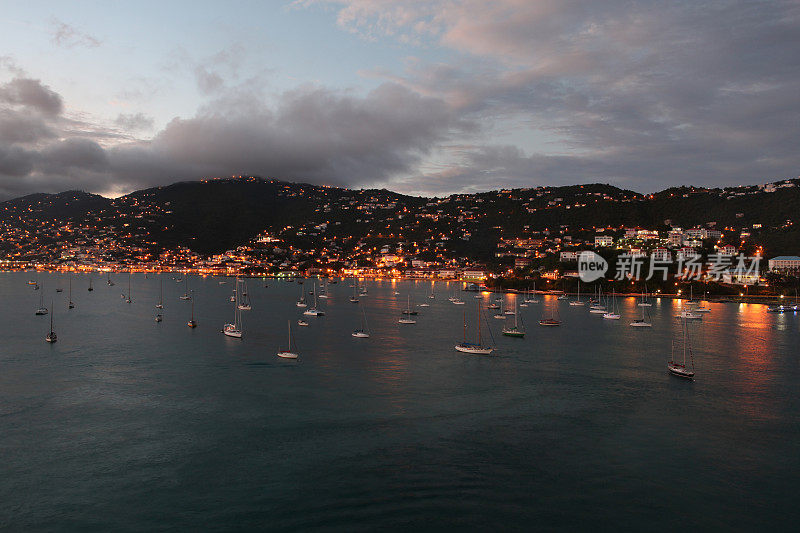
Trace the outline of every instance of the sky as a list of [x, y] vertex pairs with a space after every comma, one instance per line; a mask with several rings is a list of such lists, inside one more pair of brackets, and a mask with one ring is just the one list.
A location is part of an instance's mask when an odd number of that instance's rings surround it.
[[601, 182], [646, 193], [677, 185], [724, 186], [770, 182], [800, 175], [800, 1], [789, 1], [481, 0], [316, 0], [195, 2], [53, 2], [0, 0], [0, 200], [32, 193], [79, 189], [110, 196], [179, 181], [245, 174], [335, 186], [388, 188], [403, 193], [429, 196], [497, 189]]

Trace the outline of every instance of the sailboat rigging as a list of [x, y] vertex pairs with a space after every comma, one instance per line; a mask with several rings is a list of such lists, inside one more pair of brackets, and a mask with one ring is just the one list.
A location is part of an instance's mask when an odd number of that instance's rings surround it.
[[[54, 312], [50, 314], [50, 331], [46, 337], [46, 342], [51, 343], [55, 343], [57, 340], [57, 336], [55, 332], [54, 333], [53, 322], [53, 318]], [[51, 307], [53, 307], [53, 303], [51, 300]]]
[[455, 346], [455, 350], [465, 353], [484, 355], [490, 355], [494, 350], [494, 348], [490, 346], [484, 346], [482, 342], [480, 314], [481, 314], [480, 303], [478, 302], [476, 307], [477, 325], [477, 334], [478, 338], [477, 343], [471, 343], [467, 341], [466, 336], [467, 323], [466, 318], [466, 310], [464, 314], [464, 340]]
[[[292, 341], [291, 328], [291, 321], [287, 321], [288, 323], [288, 342], [286, 350], [279, 351], [276, 355], [279, 357], [289, 359], [297, 359], [299, 354], [295, 351], [292, 351], [293, 345]], [[296, 351], [296, 345], [295, 348]]]

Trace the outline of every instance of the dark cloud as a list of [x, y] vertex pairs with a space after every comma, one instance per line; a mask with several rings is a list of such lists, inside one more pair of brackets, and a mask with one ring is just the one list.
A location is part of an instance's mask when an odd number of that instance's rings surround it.
[[[267, 105], [263, 95], [246, 88], [226, 91], [224, 95], [202, 107], [194, 118], [174, 119], [150, 141], [116, 142], [105, 148], [98, 143], [115, 139], [100, 127], [90, 136], [74, 136], [82, 125], [55, 118], [51, 122], [63, 133], [68, 125], [73, 134], [62, 140], [47, 142], [42, 136], [26, 150], [7, 153], [0, 171], [0, 196], [8, 196], [22, 190], [51, 192], [75, 187], [95, 192], [119, 192], [186, 179], [235, 174], [252, 174], [349, 186], [384, 182], [394, 174], [411, 172], [428, 151], [456, 130], [468, 130], [472, 125], [456, 116], [440, 99], [424, 97], [400, 85], [386, 83], [362, 97], [313, 86], [280, 94], [275, 105]], [[143, 122], [142, 116], [118, 116], [117, 124], [124, 127]], [[19, 137], [0, 142], [34, 141], [33, 135], [24, 139]]]
[[0, 109], [0, 143], [4, 144], [23, 143], [31, 143], [41, 139], [54, 137], [55, 133], [49, 125], [37, 114], [22, 113], [12, 109]]
[[40, 112], [47, 115], [56, 115], [61, 113], [63, 105], [61, 97], [47, 86], [42, 85], [40, 81], [35, 79], [17, 77], [7, 83], [0, 85], [0, 104], [20, 105]]

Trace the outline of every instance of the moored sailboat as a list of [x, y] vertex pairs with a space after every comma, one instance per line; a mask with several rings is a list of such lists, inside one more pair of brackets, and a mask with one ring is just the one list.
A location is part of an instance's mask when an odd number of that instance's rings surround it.
[[234, 303], [234, 319], [233, 323], [226, 323], [223, 328], [223, 334], [230, 337], [237, 338], [242, 338], [242, 323], [241, 310], [239, 306], [239, 299], [238, 280], [237, 282], [237, 297]]
[[455, 346], [455, 350], [465, 353], [483, 355], [490, 355], [494, 350], [494, 348], [490, 346], [485, 346], [482, 344], [482, 340], [480, 320], [481, 309], [480, 308], [480, 303], [478, 303], [476, 308], [477, 322], [477, 329], [478, 343], [473, 343], [467, 342], [466, 337], [467, 322], [466, 321], [466, 311], [464, 314], [464, 340]]
[[[682, 327], [683, 353], [682, 362], [675, 361], [674, 346], [674, 339], [672, 345], [672, 350], [671, 359], [668, 363], [668, 371], [675, 376], [687, 379], [693, 379], [695, 375], [693, 361], [693, 353], [690, 342], [687, 324], [685, 319], [681, 321]], [[687, 351], [688, 351], [691, 367], [687, 367], [686, 361]]]
[[[55, 343], [57, 340], [57, 336], [54, 330], [53, 325], [54, 307], [53, 309], [53, 313], [50, 314], [50, 331], [46, 337], [45, 340], [49, 343]], [[53, 307], [52, 300], [51, 302], [51, 307]]]
[[295, 351], [292, 351], [293, 343], [292, 344], [291, 325], [291, 321], [287, 321], [288, 323], [288, 340], [287, 349], [279, 351], [276, 355], [279, 357], [287, 359], [297, 359], [299, 354]]
[[[502, 330], [503, 335], [513, 337], [521, 338], [525, 336], [525, 331], [519, 327], [519, 314], [515, 308], [514, 319], [515, 317], [514, 327], [504, 327]], [[515, 307], [517, 303], [517, 301], [515, 297]]]

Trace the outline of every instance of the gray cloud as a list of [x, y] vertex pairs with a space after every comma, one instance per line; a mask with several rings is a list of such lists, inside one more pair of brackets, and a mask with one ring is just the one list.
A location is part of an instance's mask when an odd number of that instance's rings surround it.
[[0, 86], [0, 104], [4, 103], [14, 105], [20, 105], [40, 112], [47, 115], [56, 115], [61, 113], [63, 105], [61, 97], [47, 86], [42, 85], [40, 81], [35, 79], [17, 77], [11, 81]]
[[143, 130], [148, 131], [153, 129], [154, 122], [153, 118], [141, 113], [136, 113], [134, 114], [119, 114], [115, 120], [115, 124], [124, 130], [130, 132], [142, 131]]
[[[68, 128], [72, 133], [63, 140], [48, 139], [44, 134], [0, 140], [0, 146], [7, 144], [0, 167], [0, 197], [35, 191], [53, 192], [73, 187], [103, 193], [118, 193], [179, 180], [233, 174], [252, 174], [338, 185], [358, 185], [384, 182], [397, 173], [410, 173], [430, 149], [456, 131], [467, 131], [473, 125], [454, 115], [450, 107], [439, 99], [422, 96], [397, 84], [385, 83], [363, 97], [317, 87], [305, 87], [278, 95], [275, 105], [267, 105], [264, 95], [246, 87], [229, 90], [203, 107], [191, 119], [175, 118], [149, 141], [122, 141], [101, 127], [95, 128], [52, 116], [48, 125], [63, 136]], [[147, 122], [146, 117], [121, 115], [115, 123], [123, 127]], [[24, 149], [12, 143], [27, 145]]]
[[615, 0], [588, 3], [569, 0], [530, 2], [517, 0], [477, 1], [339, 0], [339, 22], [348, 29], [366, 34], [370, 39], [389, 38], [443, 48], [435, 64], [409, 58], [403, 71], [368, 71], [384, 83], [364, 96], [307, 85], [278, 95], [264, 95], [265, 79], [243, 80], [238, 76], [244, 51], [234, 46], [198, 64], [181, 57], [207, 101], [192, 117], [176, 117], [150, 140], [136, 140], [131, 134], [152, 128], [152, 120], [141, 114], [118, 116], [115, 130], [63, 117], [61, 97], [38, 81], [21, 75], [0, 87], [0, 196], [39, 190], [51, 191], [77, 187], [96, 192], [118, 192], [185, 179], [244, 173], [346, 186], [384, 185], [412, 193], [443, 193], [511, 186], [603, 182], [647, 192], [677, 184], [722, 185], [763, 182], [797, 175], [800, 162], [797, 140], [800, 136], [800, 61], [800, 4], [790, 1], [687, 3]]
[[21, 113], [12, 109], [0, 109], [0, 143], [6, 143], [10, 144], [17, 143], [31, 143], [41, 139], [54, 137], [55, 133], [49, 125], [38, 114]]
[[[403, 180], [408, 190], [426, 190], [430, 184], [446, 184], [450, 191], [459, 190], [461, 179], [481, 189], [503, 183], [611, 181], [645, 192], [678, 183], [717, 185], [759, 182], [797, 175], [800, 159], [795, 140], [800, 136], [800, 64], [795, 57], [800, 45], [800, 4], [791, 1], [759, 2], [668, 3], [648, 1], [609, 0], [589, 3], [567, 0], [535, 2], [500, 0], [489, 3], [473, 0], [425, 2], [338, 0], [340, 24], [371, 39], [378, 35], [435, 42], [457, 54], [445, 63], [427, 64], [413, 59], [403, 73], [372, 72], [368, 75], [386, 78], [427, 96], [442, 98], [463, 115], [486, 125], [485, 137], [471, 139], [488, 145], [455, 154], [452, 167]], [[499, 149], [491, 144], [491, 131], [506, 135], [513, 130], [517, 150]], [[549, 139], [549, 147], [541, 147], [541, 138]]]

